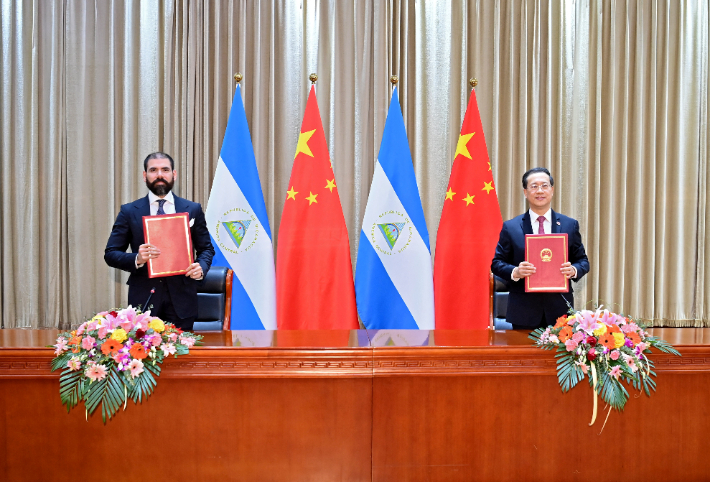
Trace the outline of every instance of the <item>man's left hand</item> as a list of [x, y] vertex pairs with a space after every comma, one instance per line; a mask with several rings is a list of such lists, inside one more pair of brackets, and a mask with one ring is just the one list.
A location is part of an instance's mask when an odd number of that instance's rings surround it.
[[198, 280], [202, 278], [203, 276], [202, 266], [197, 262], [190, 265], [185, 275], [193, 279]]
[[567, 262], [561, 265], [561, 271], [564, 276], [568, 279], [573, 279], [576, 275], [576, 269], [572, 266], [570, 262]]

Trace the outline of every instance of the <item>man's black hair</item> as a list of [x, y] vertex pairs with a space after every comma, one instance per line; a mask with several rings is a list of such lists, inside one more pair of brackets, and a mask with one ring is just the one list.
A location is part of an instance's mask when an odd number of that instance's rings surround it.
[[530, 175], [538, 173], [543, 173], [548, 175], [550, 182], [550, 186], [554, 186], [554, 181], [548, 169], [540, 167], [536, 167], [529, 170], [523, 175], [522, 180], [523, 189], [527, 189], [527, 180]]
[[170, 162], [171, 166], [171, 170], [174, 170], [174, 162], [171, 156], [163, 152], [155, 152], [150, 154], [145, 158], [144, 163], [144, 171], [147, 171], [147, 167], [149, 160], [156, 159], [168, 159]]

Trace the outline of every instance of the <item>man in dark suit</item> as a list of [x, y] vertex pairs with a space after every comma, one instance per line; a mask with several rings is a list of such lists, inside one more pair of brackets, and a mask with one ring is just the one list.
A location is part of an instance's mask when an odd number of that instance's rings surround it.
[[[171, 191], [177, 176], [172, 158], [165, 153], [157, 152], [147, 156], [144, 162], [143, 178], [150, 192], [147, 196], [122, 206], [112, 229], [105, 251], [105, 261], [110, 266], [131, 273], [127, 282], [129, 286], [128, 303], [133, 306], [141, 306], [145, 312], [151, 308], [151, 314], [171, 323], [184, 330], [192, 330], [197, 314], [197, 287], [210, 267], [215, 253], [205, 221], [205, 217], [200, 204], [177, 197]], [[189, 266], [186, 274], [152, 279], [148, 277], [147, 260], [160, 257], [160, 247], [145, 243], [143, 227], [143, 216], [179, 213], [188, 212], [193, 249], [197, 252], [195, 262]], [[151, 295], [151, 289], [155, 289], [148, 306], [143, 306]], [[131, 253], [125, 252], [130, 245]]]
[[551, 204], [554, 191], [554, 180], [546, 168], [534, 168], [524, 173], [522, 181], [524, 194], [530, 205], [529, 211], [508, 221], [504, 222], [491, 266], [492, 273], [508, 282], [509, 294], [506, 318], [512, 324], [514, 329], [523, 329], [530, 330], [556, 323], [556, 319], [568, 311], [567, 303], [573, 305], [574, 301], [571, 283], [567, 293], [525, 293], [524, 279], [537, 271], [532, 263], [525, 261], [525, 234], [568, 233], [568, 262], [561, 264], [560, 270], [569, 280], [578, 281], [589, 271], [589, 264], [579, 230], [579, 223], [575, 220], [551, 210]]

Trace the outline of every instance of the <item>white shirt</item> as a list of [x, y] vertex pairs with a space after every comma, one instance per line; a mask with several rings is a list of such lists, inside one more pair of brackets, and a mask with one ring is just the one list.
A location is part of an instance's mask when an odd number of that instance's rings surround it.
[[[551, 234], [551, 209], [547, 209], [549, 210], [543, 215], [545, 219], [544, 218], [543, 226], [544, 234]], [[539, 230], [539, 223], [538, 221], [539, 215], [535, 213], [530, 208], [529, 213], [533, 230], [533, 234], [538, 234]]]
[[[163, 208], [165, 214], [176, 214], [174, 199], [172, 191], [171, 191], [163, 198], [166, 202], [164, 203]], [[148, 195], [151, 215], [156, 215], [159, 207], [159, 200], [161, 199], [152, 192], [149, 192]]]

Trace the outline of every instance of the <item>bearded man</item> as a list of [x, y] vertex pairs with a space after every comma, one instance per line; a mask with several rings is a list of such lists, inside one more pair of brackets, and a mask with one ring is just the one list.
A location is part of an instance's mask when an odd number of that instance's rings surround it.
[[[128, 303], [133, 306], [141, 306], [144, 311], [151, 310], [151, 314], [186, 331], [192, 330], [197, 314], [197, 289], [210, 267], [215, 253], [206, 224], [204, 214], [200, 204], [176, 196], [171, 192], [177, 175], [173, 160], [168, 154], [158, 152], [148, 155], [144, 161], [143, 179], [149, 190], [148, 195], [133, 202], [121, 206], [106, 246], [104, 258], [109, 266], [129, 272], [128, 285]], [[143, 216], [179, 213], [188, 212], [193, 249], [196, 253], [195, 262], [189, 266], [185, 275], [177, 275], [158, 278], [148, 278], [147, 260], [158, 258], [161, 253], [157, 246], [144, 243]], [[149, 298], [149, 306], [144, 306]], [[126, 252], [130, 245], [131, 252]]]

